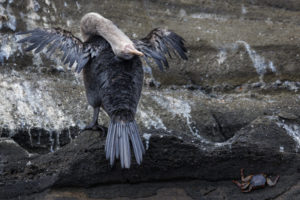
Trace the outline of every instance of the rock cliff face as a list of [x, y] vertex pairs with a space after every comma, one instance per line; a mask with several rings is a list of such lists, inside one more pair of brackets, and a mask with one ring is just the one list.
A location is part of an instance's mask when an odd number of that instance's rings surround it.
[[[114, 1], [29, 0], [25, 1], [0, 0], [0, 152], [0, 199], [99, 199], [125, 197], [132, 198], [167, 199], [176, 196], [183, 199], [299, 199], [300, 143], [300, 92], [300, 2], [296, 0], [224, 0], [220, 0]], [[174, 59], [170, 62], [170, 68], [165, 74], [144, 64], [145, 83], [136, 118], [140, 127], [147, 151], [142, 166], [135, 165], [129, 170], [121, 170], [118, 163], [111, 169], [104, 157], [105, 133], [87, 132], [79, 134], [79, 130], [91, 120], [92, 110], [87, 104], [81, 76], [64, 66], [57, 57], [47, 58], [43, 53], [36, 55], [24, 52], [22, 47], [15, 42], [20, 38], [14, 33], [39, 27], [63, 27], [80, 37], [78, 24], [82, 16], [89, 11], [98, 12], [113, 21], [131, 38], [142, 38], [154, 27], [166, 27], [185, 37], [189, 60], [184, 62]], [[247, 174], [262, 173], [281, 176], [278, 185], [245, 195], [231, 183], [231, 179], [239, 179], [239, 168], [245, 168]], [[109, 118], [102, 112], [98, 123], [107, 125]]]

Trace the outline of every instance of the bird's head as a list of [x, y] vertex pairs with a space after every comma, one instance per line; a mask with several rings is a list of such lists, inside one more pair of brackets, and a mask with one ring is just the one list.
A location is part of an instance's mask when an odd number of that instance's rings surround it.
[[81, 33], [85, 41], [91, 36], [94, 35], [99, 35], [109, 42], [115, 55], [119, 58], [128, 60], [132, 58], [136, 55], [139, 56], [143, 56], [144, 54], [136, 49], [131, 39], [110, 20], [105, 18], [101, 15], [100, 14], [91, 12], [82, 17], [81, 24]]

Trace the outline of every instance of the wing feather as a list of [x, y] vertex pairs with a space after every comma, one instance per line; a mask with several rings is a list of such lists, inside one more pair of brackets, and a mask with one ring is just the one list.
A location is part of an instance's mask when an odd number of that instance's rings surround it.
[[44, 40], [34, 52], [34, 53], [38, 53], [43, 49], [44, 49], [45, 46], [50, 43], [55, 39], [55, 35], [51, 35], [45, 40]]
[[80, 72], [88, 62], [92, 56], [91, 57], [91, 53], [93, 53], [93, 57], [98, 54], [97, 48], [90, 45], [85, 45], [80, 39], [76, 37], [70, 32], [59, 28], [49, 29], [42, 29], [38, 28], [33, 30], [17, 33], [19, 35], [29, 35], [28, 36], [18, 41], [18, 43], [30, 43], [30, 46], [24, 50], [29, 51], [34, 50], [34, 53], [38, 53], [47, 47], [46, 54], [50, 57], [56, 50], [60, 50], [62, 53], [61, 60], [64, 64], [68, 64], [71, 68], [75, 62], [77, 63], [76, 72]]
[[187, 51], [184, 45], [184, 39], [180, 36], [173, 32], [165, 29], [155, 28], [157, 29], [152, 30], [146, 37], [140, 40], [134, 40], [135, 45], [138, 50], [144, 53], [144, 58], [147, 64], [149, 65], [150, 61], [149, 62], [149, 58], [153, 60], [162, 71], [163, 71], [164, 67], [169, 68], [169, 65], [166, 56], [167, 55], [171, 58], [172, 58], [171, 53], [171, 51], [176, 55], [187, 61], [187, 57], [186, 53]]

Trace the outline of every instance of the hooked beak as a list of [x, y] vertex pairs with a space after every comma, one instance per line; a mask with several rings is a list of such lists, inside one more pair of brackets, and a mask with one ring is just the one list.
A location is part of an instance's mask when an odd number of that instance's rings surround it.
[[141, 56], [144, 56], [144, 54], [136, 49], [133, 44], [126, 44], [125, 47], [124, 52], [128, 53], [129, 54]]
[[131, 49], [127, 51], [129, 52], [129, 53], [134, 55], [143, 56], [145, 55], [141, 52], [135, 49]]

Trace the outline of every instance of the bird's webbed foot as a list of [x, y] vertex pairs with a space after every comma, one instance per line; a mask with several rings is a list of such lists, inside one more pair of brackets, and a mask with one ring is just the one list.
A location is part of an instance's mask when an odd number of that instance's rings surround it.
[[100, 131], [104, 133], [106, 132], [105, 129], [105, 127], [101, 125], [98, 124], [98, 123], [99, 107], [95, 108], [94, 109], [93, 121], [88, 125], [83, 128], [80, 132], [86, 131], [87, 130], [91, 130]]
[[101, 125], [100, 126], [97, 122], [96, 124], [92, 123], [86, 126], [86, 127], [82, 129], [82, 132], [88, 130], [100, 131], [105, 132], [105, 127]]

